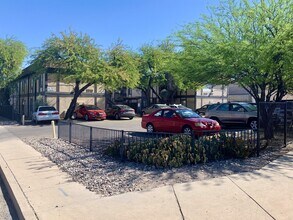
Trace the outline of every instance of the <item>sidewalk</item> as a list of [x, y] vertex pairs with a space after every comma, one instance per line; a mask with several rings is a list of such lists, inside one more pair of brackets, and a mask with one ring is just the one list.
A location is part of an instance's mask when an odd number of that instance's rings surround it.
[[163, 187], [143, 192], [133, 192], [111, 197], [102, 197], [88, 190], [82, 185], [71, 180], [70, 176], [60, 170], [56, 165], [29, 146], [13, 135], [4, 127], [0, 127], [0, 174], [4, 176], [17, 203], [19, 212], [26, 219], [117, 219], [121, 220], [136, 219], [166, 219], [170, 220], [189, 219], [293, 219], [293, 151], [267, 165], [262, 169], [251, 173], [244, 173], [203, 181], [199, 181]]

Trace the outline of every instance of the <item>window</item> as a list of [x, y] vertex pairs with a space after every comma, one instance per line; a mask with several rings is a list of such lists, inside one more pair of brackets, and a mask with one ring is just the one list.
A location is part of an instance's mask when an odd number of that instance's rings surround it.
[[232, 106], [231, 111], [238, 112], [244, 112], [245, 110], [243, 107], [237, 104], [232, 104]]
[[217, 109], [217, 110], [222, 111], [229, 111], [229, 104], [224, 104], [220, 105]]
[[154, 117], [160, 117], [162, 115], [162, 111], [158, 111], [158, 112], [154, 114]]
[[163, 117], [167, 118], [171, 118], [174, 114], [175, 112], [172, 110], [165, 110], [163, 113]]
[[46, 107], [39, 107], [39, 111], [55, 111], [57, 110], [53, 107], [49, 106], [44, 106]]

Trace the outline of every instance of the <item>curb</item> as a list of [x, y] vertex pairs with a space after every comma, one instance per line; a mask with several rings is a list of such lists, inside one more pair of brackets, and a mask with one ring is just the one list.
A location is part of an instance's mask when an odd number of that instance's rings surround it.
[[16, 213], [19, 219], [22, 220], [26, 219], [27, 220], [37, 220], [38, 218], [36, 214], [33, 209], [29, 203], [17, 181], [14, 176], [6, 162], [3, 158], [1, 154], [0, 155], [0, 175], [2, 179], [16, 211]]

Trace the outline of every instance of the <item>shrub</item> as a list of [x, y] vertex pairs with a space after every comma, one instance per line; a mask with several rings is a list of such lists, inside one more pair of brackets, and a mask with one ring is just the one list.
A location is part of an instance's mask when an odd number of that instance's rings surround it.
[[143, 141], [135, 141], [131, 143], [125, 144], [119, 141], [116, 141], [106, 149], [106, 154], [116, 157], [121, 157], [127, 160], [154, 166], [159, 167], [178, 167], [185, 165], [200, 163], [204, 163], [208, 161], [220, 160], [230, 158], [245, 158], [251, 155], [253, 147], [253, 143], [240, 138], [225, 134], [218, 134], [211, 136], [205, 136], [197, 138], [196, 140], [191, 138], [191, 136], [181, 134], [172, 136], [153, 139], [146, 139]]

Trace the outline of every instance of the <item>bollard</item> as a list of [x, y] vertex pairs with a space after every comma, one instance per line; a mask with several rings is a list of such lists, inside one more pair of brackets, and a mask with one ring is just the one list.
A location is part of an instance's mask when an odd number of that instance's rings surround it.
[[56, 139], [56, 131], [55, 122], [53, 119], [51, 122], [52, 126], [53, 138]]
[[25, 115], [22, 115], [22, 120], [21, 118], [22, 124], [23, 125], [25, 125]]

